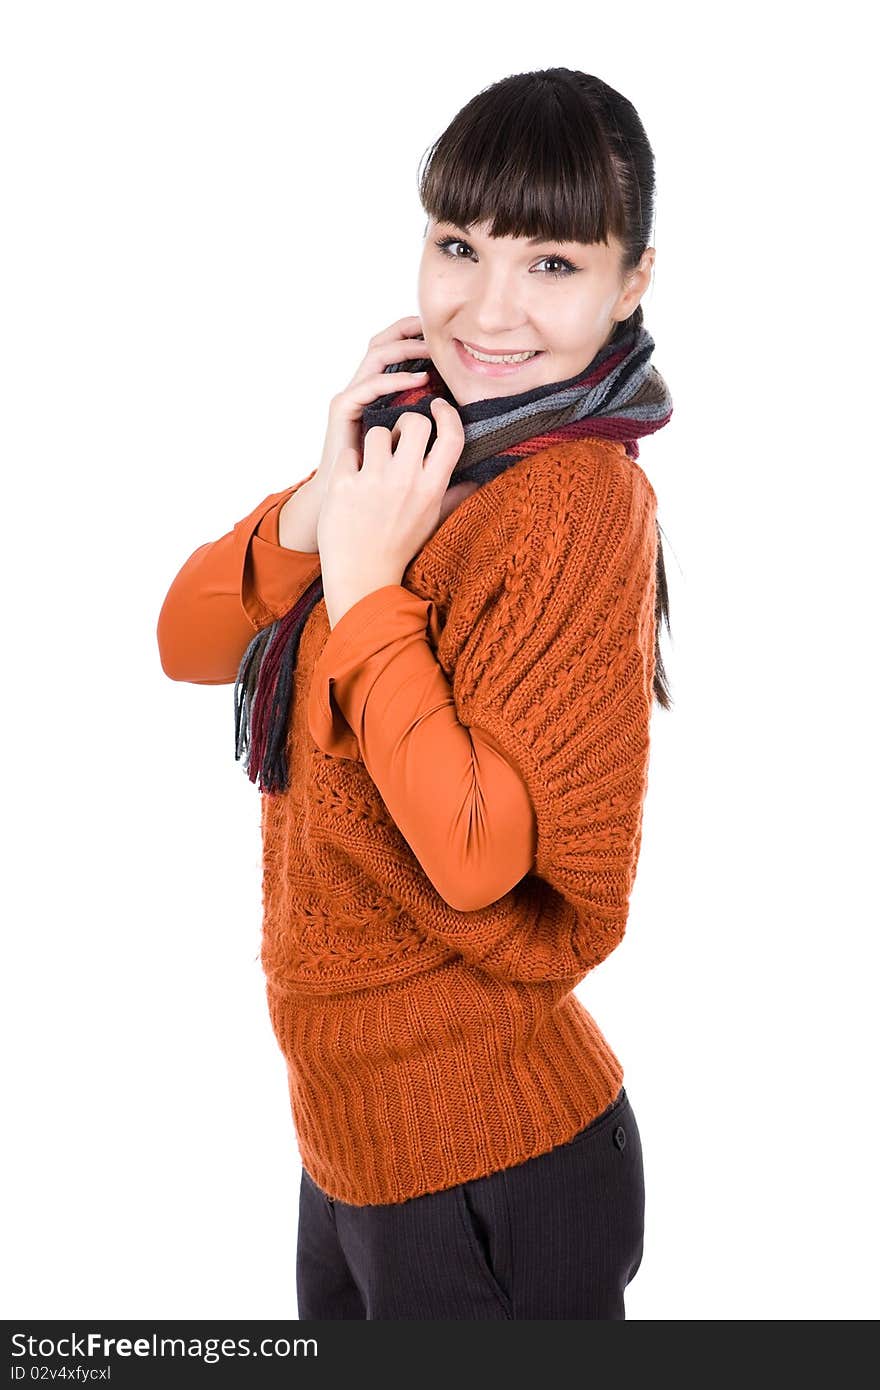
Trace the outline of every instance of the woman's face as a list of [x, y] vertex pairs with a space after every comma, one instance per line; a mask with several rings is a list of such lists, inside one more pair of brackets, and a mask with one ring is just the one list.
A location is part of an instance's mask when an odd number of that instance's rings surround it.
[[[430, 219], [427, 229], [418, 278], [419, 313], [429, 355], [459, 406], [488, 397], [511, 395], [574, 376], [584, 370], [618, 325], [633, 312], [650, 281], [655, 248], [647, 247], [639, 267], [623, 283], [619, 269], [622, 246], [616, 237], [608, 245], [508, 237], [493, 239], [475, 225], [468, 229]], [[519, 364], [492, 364], [473, 359], [463, 344], [492, 355], [534, 351], [538, 354]]]

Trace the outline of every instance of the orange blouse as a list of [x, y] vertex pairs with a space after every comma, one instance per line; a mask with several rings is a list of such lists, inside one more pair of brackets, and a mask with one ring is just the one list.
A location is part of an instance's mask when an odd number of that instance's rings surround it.
[[[533, 806], [524, 780], [490, 733], [459, 723], [452, 688], [432, 649], [427, 620], [429, 605], [401, 585], [391, 584], [367, 594], [349, 608], [333, 627], [313, 673], [309, 701], [309, 730], [319, 748], [335, 757], [361, 759], [388, 810], [436, 890], [458, 911], [472, 911], [497, 901], [534, 867], [537, 831]], [[279, 513], [289, 498], [314, 472], [297, 484], [265, 499], [227, 534], [196, 549], [175, 577], [160, 610], [157, 633], [162, 668], [170, 678], [200, 684], [234, 683], [241, 659], [255, 632], [284, 615], [320, 572], [320, 553], [291, 550], [278, 544]]]

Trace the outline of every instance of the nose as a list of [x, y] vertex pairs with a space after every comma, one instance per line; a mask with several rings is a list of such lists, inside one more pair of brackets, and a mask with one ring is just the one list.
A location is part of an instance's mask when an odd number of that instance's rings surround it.
[[516, 274], [499, 269], [494, 272], [487, 270], [473, 284], [468, 310], [468, 320], [473, 326], [473, 336], [477, 342], [514, 341], [518, 333], [525, 335], [528, 329], [528, 318], [520, 301], [520, 288]]

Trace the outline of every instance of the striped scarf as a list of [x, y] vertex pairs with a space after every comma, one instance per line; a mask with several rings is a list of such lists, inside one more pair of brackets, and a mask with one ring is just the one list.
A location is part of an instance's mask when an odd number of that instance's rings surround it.
[[[430, 411], [431, 399], [439, 394], [456, 406], [464, 427], [465, 443], [448, 485], [471, 481], [484, 484], [524, 458], [560, 442], [589, 437], [623, 441], [629, 457], [638, 458], [638, 437], [654, 432], [668, 422], [673, 409], [665, 381], [650, 361], [655, 341], [642, 325], [603, 346], [586, 368], [568, 380], [542, 385], [518, 394], [485, 398], [459, 407], [430, 358], [388, 364], [385, 372], [428, 370], [429, 377], [425, 385], [387, 394], [364, 407], [360, 439], [374, 424], [391, 429], [404, 410], [425, 414], [433, 424], [426, 451], [436, 439], [436, 425]], [[234, 688], [235, 718], [235, 757], [263, 793], [280, 794], [287, 790], [289, 773], [286, 750], [294, 672], [301, 634], [309, 614], [324, 594], [319, 575], [286, 614], [256, 634], [242, 657]]]

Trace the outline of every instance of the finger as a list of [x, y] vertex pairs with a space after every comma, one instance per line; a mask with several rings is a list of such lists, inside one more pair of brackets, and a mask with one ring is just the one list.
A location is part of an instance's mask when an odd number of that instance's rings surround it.
[[376, 425], [369, 428], [365, 433], [363, 439], [363, 460], [361, 466], [361, 472], [371, 469], [389, 461], [392, 455], [391, 432], [387, 427]]
[[360, 461], [359, 451], [351, 446], [343, 446], [336, 454], [332, 462], [328, 479], [328, 483], [334, 479], [359, 471]]
[[382, 367], [402, 361], [428, 357], [427, 348], [424, 338], [398, 338], [389, 340], [383, 344], [371, 346], [368, 355], [371, 365], [378, 365]]
[[437, 428], [437, 436], [434, 444], [424, 459], [424, 468], [440, 478], [449, 479], [460, 457], [466, 438], [463, 424], [456, 408], [442, 397], [434, 397], [430, 406]]
[[422, 332], [421, 320], [418, 315], [411, 315], [398, 320], [372, 337], [370, 341], [370, 346], [379, 346], [397, 338], [401, 338], [421, 336]]
[[397, 419], [391, 430], [391, 446], [401, 445], [408, 453], [417, 451], [419, 463], [423, 461], [426, 446], [431, 435], [432, 425], [431, 419], [422, 413], [413, 411], [404, 411]]
[[424, 384], [429, 380], [427, 371], [418, 372], [403, 371], [392, 374], [379, 372], [353, 382], [341, 393], [351, 404], [362, 407], [385, 395], [395, 394], [403, 390], [410, 390]]
[[[364, 369], [371, 371], [377, 369], [382, 370], [390, 365], [406, 362], [416, 362], [420, 360], [430, 360], [424, 340], [409, 339], [393, 341], [378, 348], [372, 348], [364, 360]], [[386, 373], [391, 383], [396, 382], [397, 378], [413, 368], [407, 368], [395, 373]], [[389, 389], [394, 389], [393, 383]]]

